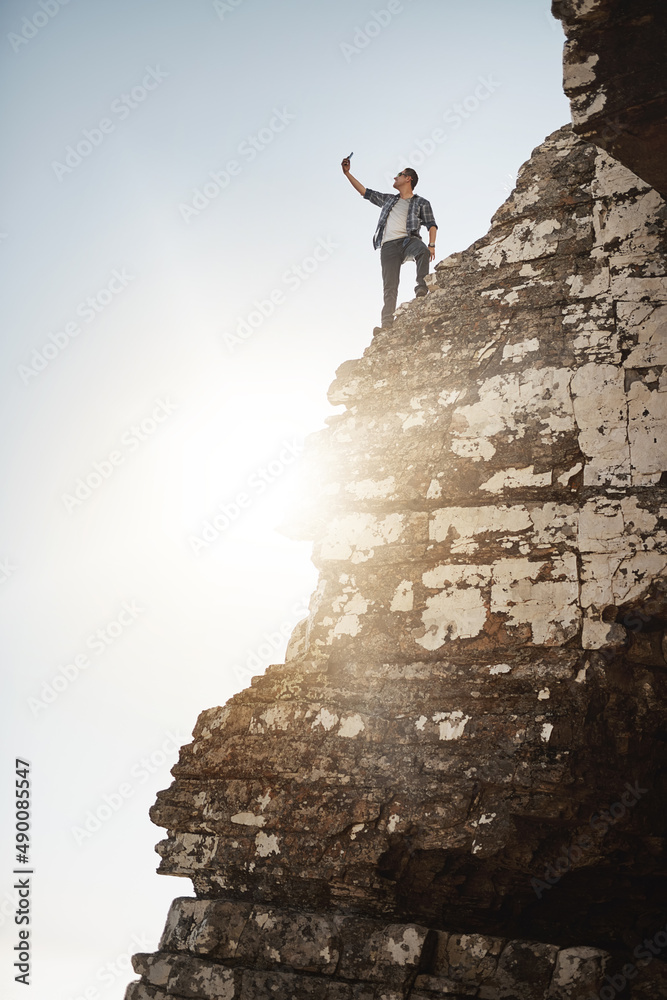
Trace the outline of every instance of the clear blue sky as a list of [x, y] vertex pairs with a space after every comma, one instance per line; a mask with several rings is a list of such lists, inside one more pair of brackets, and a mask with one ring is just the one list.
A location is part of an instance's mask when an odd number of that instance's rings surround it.
[[[338, 365], [367, 346], [382, 303], [378, 255], [370, 245], [378, 211], [357, 195], [341, 174], [340, 159], [353, 150], [352, 171], [366, 186], [388, 191], [392, 174], [411, 161], [439, 222], [437, 260], [465, 247], [486, 232], [490, 217], [508, 194], [518, 167], [547, 134], [570, 119], [561, 84], [562, 33], [545, 0], [394, 0], [284, 1], [131, 0], [4, 0], [1, 10], [3, 140], [0, 253], [6, 278], [2, 303], [3, 507], [0, 540], [0, 581], [9, 696], [4, 699], [2, 786], [9, 790], [14, 755], [28, 756], [34, 770], [35, 954], [32, 1000], [119, 1000], [130, 977], [126, 953], [156, 946], [171, 897], [190, 893], [190, 883], [156, 876], [153, 846], [163, 835], [146, 816], [157, 789], [168, 786], [175, 742], [186, 742], [198, 713], [244, 687], [249, 667], [282, 660], [285, 638], [316, 582], [307, 544], [290, 541], [274, 530], [296, 487], [302, 441], [331, 411], [324, 395]], [[0, 992], [23, 997], [9, 970], [15, 928], [6, 915], [13, 839], [2, 838]], [[88, 838], [75, 832], [95, 811], [107, 817]], [[411, 297], [413, 275], [406, 266], [399, 300]]]

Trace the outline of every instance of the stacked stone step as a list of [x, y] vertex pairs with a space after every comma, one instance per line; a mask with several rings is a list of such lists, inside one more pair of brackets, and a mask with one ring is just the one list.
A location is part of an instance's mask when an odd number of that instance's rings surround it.
[[386, 924], [366, 918], [307, 913], [221, 900], [212, 901], [181, 898], [173, 902], [158, 954], [135, 956], [134, 967], [145, 979], [129, 988], [126, 1000], [165, 1000], [170, 997], [264, 1000], [277, 997], [293, 1000], [404, 1000], [429, 1000], [446, 996], [452, 1000], [474, 997], [496, 1000], [510, 996], [520, 1000], [582, 1000], [601, 987], [608, 956], [601, 950], [590, 948], [560, 949], [553, 945], [485, 936], [434, 932], [416, 924]]
[[[576, 651], [532, 650], [514, 656], [511, 663], [484, 659], [396, 664], [343, 663], [325, 670], [304, 662], [272, 667], [224, 708], [202, 712], [191, 744], [182, 749], [172, 788], [161, 793], [151, 815], [170, 826], [170, 836], [158, 846], [163, 874], [188, 875], [201, 895], [232, 894], [279, 905], [286, 897], [306, 907], [358, 907], [377, 916], [411, 912], [437, 922], [443, 907], [468, 922], [480, 919], [479, 907], [488, 908], [494, 893], [489, 880], [497, 875], [525, 906], [536, 899], [530, 881], [563, 853], [562, 843], [575, 844], [588, 832], [589, 849], [574, 860], [581, 865], [597, 863], [613, 841], [592, 834], [589, 819], [601, 805], [599, 788], [610, 788], [609, 802], [619, 801], [636, 769], [620, 772], [618, 758], [610, 756], [607, 728], [588, 719], [593, 692], [607, 700], [615, 738], [625, 744], [647, 704], [632, 706], [627, 696], [609, 691], [601, 668], [589, 668], [588, 683], [577, 682], [582, 658]], [[422, 852], [456, 851], [457, 865], [434, 886], [416, 877]], [[644, 763], [637, 802], [654, 783], [650, 764]], [[484, 890], [472, 871], [486, 868]]]

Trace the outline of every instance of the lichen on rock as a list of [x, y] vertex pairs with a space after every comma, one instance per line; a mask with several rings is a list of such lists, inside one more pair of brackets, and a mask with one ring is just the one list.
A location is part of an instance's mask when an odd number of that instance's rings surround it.
[[[342, 364], [329, 396], [344, 407], [309, 443], [312, 489], [294, 520], [299, 536], [313, 538], [320, 582], [286, 664], [275, 665], [222, 708], [204, 711], [151, 815], [169, 833], [159, 846], [161, 872], [192, 878], [197, 898], [175, 900], [158, 953], [135, 959], [141, 981], [128, 987], [128, 1000], [165, 1000], [169, 997], [332, 997], [346, 999], [459, 997], [583, 1000], [596, 991], [664, 915], [665, 626], [667, 617], [666, 354], [665, 205], [654, 189], [568, 127], [549, 136], [520, 171], [516, 189], [494, 217], [487, 236], [437, 265], [428, 294], [402, 311], [392, 330], [375, 337], [362, 358]], [[584, 82], [595, 68], [591, 60], [576, 78]]]

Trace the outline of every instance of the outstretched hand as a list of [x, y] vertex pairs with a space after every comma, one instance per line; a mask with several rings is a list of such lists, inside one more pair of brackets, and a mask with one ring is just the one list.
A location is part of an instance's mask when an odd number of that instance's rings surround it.
[[350, 170], [350, 159], [346, 157], [343, 159], [341, 164], [343, 172], [347, 175]]

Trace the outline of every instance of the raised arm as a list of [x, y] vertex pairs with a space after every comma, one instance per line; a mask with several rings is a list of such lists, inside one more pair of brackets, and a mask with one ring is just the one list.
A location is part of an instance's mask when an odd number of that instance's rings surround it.
[[363, 196], [366, 194], [366, 189], [350, 172], [350, 162], [349, 158], [343, 158], [341, 165], [345, 175], [356, 190]]

